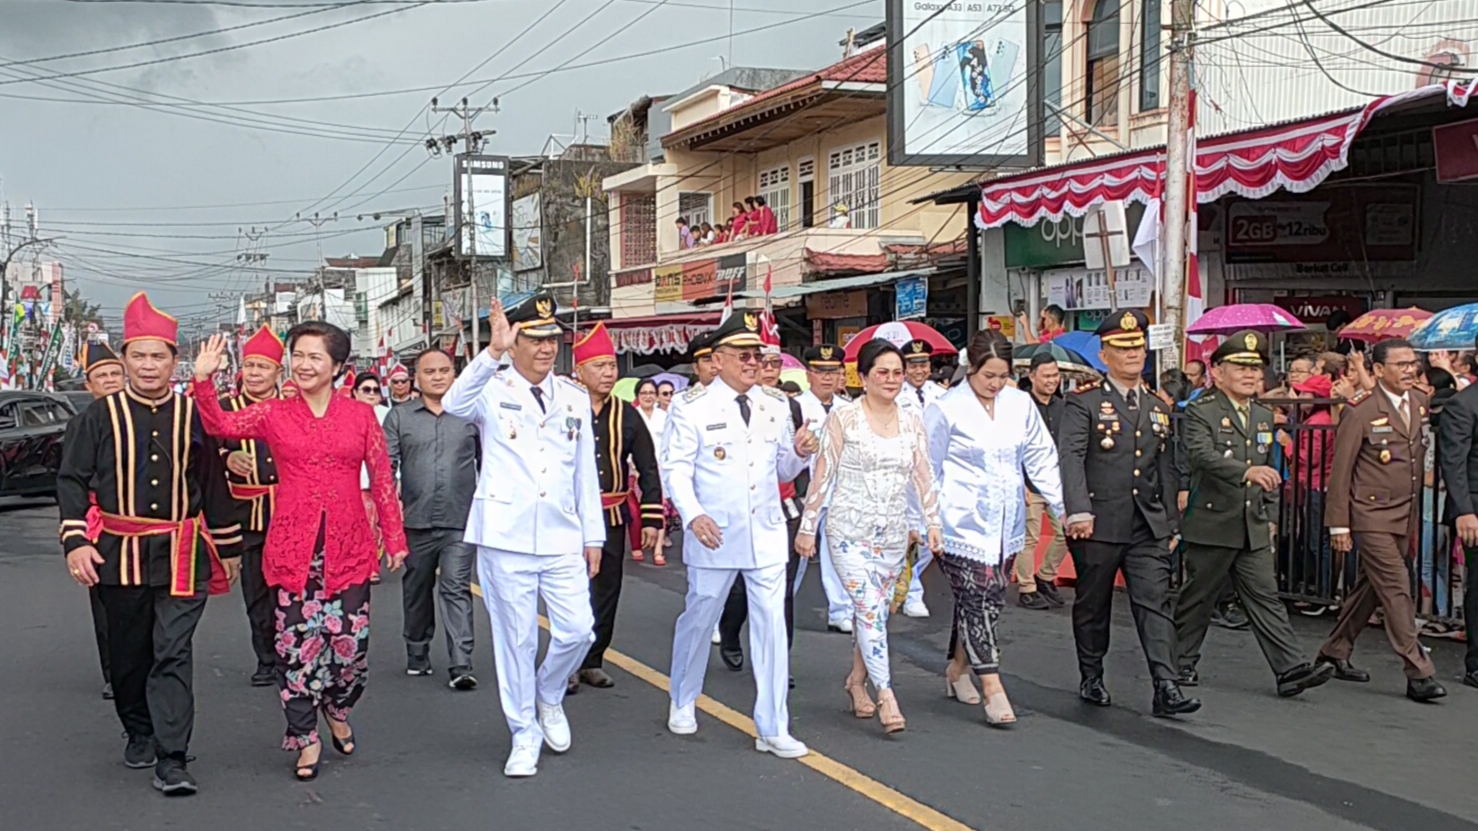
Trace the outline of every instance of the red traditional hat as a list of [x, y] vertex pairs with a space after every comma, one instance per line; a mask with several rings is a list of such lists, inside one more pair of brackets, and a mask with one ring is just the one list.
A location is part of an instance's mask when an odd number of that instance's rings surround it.
[[281, 366], [285, 350], [285, 346], [281, 339], [267, 326], [263, 325], [258, 331], [244, 342], [242, 349], [242, 358], [257, 357]]
[[125, 346], [132, 341], [147, 339], [159, 340], [173, 347], [177, 346], [178, 321], [173, 317], [157, 309], [149, 300], [144, 292], [139, 292], [131, 298], [125, 308], [123, 318], [124, 337], [122, 342]]
[[387, 380], [397, 378], [410, 378], [410, 371], [403, 365], [398, 363], [388, 372]]
[[614, 344], [602, 322], [596, 324], [586, 335], [575, 343], [573, 347], [575, 366], [579, 367], [597, 358], [615, 358], [616, 354]]

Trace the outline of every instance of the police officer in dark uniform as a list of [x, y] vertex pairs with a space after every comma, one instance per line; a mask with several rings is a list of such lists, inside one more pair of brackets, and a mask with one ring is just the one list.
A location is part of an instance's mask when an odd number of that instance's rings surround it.
[[1187, 714], [1200, 709], [1200, 700], [1187, 698], [1180, 689], [1173, 661], [1175, 634], [1170, 602], [1171, 557], [1168, 543], [1177, 530], [1176, 492], [1179, 484], [1171, 445], [1171, 423], [1168, 408], [1143, 383], [1148, 319], [1138, 310], [1111, 314], [1097, 329], [1108, 374], [1100, 386], [1077, 391], [1067, 397], [1059, 440], [1070, 552], [1077, 572], [1077, 594], [1073, 609], [1073, 627], [1081, 676], [1080, 697], [1098, 707], [1112, 703], [1103, 681], [1103, 658], [1108, 650], [1115, 575], [1122, 569], [1140, 639], [1154, 682], [1153, 715], [1162, 717]]
[[1181, 423], [1181, 437], [1191, 479], [1190, 494], [1181, 530], [1185, 543], [1186, 580], [1180, 592], [1176, 615], [1177, 655], [1182, 685], [1198, 684], [1196, 666], [1218, 594], [1230, 576], [1260, 646], [1276, 677], [1278, 695], [1289, 698], [1329, 680], [1335, 668], [1325, 663], [1316, 667], [1303, 659], [1284, 604], [1277, 595], [1276, 564], [1270, 529], [1282, 479], [1270, 462], [1276, 452], [1272, 411], [1253, 400], [1267, 362], [1267, 340], [1255, 331], [1243, 331], [1230, 336], [1210, 357], [1217, 370], [1217, 387], [1188, 404]]

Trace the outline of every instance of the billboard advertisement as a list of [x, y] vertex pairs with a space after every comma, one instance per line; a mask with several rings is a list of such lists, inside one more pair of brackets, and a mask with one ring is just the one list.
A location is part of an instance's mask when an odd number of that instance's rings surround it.
[[456, 219], [458, 239], [458, 256], [487, 259], [507, 259], [509, 255], [509, 234], [507, 186], [508, 159], [504, 157], [462, 154], [455, 158], [455, 201], [458, 208]]
[[1004, 165], [1029, 166], [1039, 164], [1041, 144], [1041, 110], [1038, 73], [1030, 70], [1037, 64], [1037, 5], [1029, 0], [887, 0], [888, 83], [888, 160], [891, 165], [988, 167]]
[[535, 270], [542, 267], [542, 232], [541, 193], [535, 192], [514, 201], [512, 205], [512, 234], [515, 271]]

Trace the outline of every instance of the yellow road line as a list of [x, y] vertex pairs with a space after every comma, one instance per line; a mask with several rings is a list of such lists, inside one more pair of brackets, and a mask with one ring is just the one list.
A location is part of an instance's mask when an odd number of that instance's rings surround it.
[[[971, 827], [811, 748], [810, 754], [796, 761], [889, 810], [914, 822], [928, 831], [975, 831]], [[752, 719], [704, 693], [696, 702], [697, 709], [754, 739], [758, 736]], [[624, 671], [664, 692], [670, 692], [670, 679], [664, 674], [625, 654], [609, 648], [604, 658]], [[548, 630], [548, 619], [541, 615], [539, 619], [540, 626]], [[480, 588], [474, 583], [473, 592], [481, 597]]]

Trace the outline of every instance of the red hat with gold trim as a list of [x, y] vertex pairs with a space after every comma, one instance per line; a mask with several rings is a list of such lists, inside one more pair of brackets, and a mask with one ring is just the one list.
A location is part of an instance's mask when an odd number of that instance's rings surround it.
[[149, 300], [144, 292], [139, 292], [131, 298], [124, 310], [123, 319], [124, 338], [122, 342], [124, 346], [134, 341], [149, 339], [159, 340], [173, 347], [177, 347], [178, 322], [176, 318], [157, 309]]
[[281, 367], [286, 347], [283, 342], [268, 326], [264, 325], [242, 344], [242, 359], [254, 357], [269, 361]]
[[603, 323], [597, 323], [588, 333], [574, 344], [573, 349], [575, 366], [579, 367], [593, 360], [601, 358], [616, 358], [616, 352], [614, 344]]

